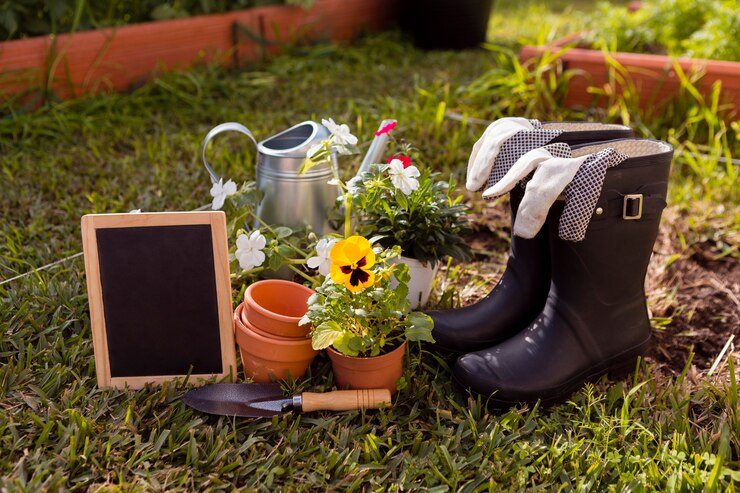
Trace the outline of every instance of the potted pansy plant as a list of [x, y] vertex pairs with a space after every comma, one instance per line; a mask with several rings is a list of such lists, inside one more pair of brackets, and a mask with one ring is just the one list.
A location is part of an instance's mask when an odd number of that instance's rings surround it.
[[[327, 265], [329, 274], [308, 300], [308, 311], [299, 323], [312, 325], [311, 338], [315, 350], [327, 349], [338, 388], [387, 388], [394, 392], [403, 372], [403, 358], [408, 341], [433, 341], [432, 334], [433, 323], [430, 317], [420, 312], [412, 312], [407, 297], [409, 275], [407, 265], [392, 262], [401, 252], [398, 246], [388, 249], [373, 244], [367, 239], [357, 234], [333, 243], [329, 252]], [[397, 284], [392, 287], [393, 277]]]

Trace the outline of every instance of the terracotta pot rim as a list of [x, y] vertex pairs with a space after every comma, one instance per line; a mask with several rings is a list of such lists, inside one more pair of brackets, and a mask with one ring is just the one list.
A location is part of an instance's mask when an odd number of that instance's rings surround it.
[[263, 329], [257, 326], [254, 322], [249, 319], [245, 303], [243, 301], [237, 308], [240, 314], [234, 316], [238, 316], [241, 322], [251, 330], [256, 333], [271, 339], [290, 341], [301, 341], [306, 339], [310, 339], [310, 326], [307, 325], [303, 335], [295, 336], [280, 335], [278, 333]]
[[[255, 290], [262, 286], [273, 284], [281, 285], [288, 289], [296, 289], [313, 294], [313, 290], [301, 284], [292, 281], [272, 279], [258, 281], [252, 284], [246, 289], [244, 297], [244, 303], [248, 304], [250, 308], [262, 315], [285, 323], [296, 323], [303, 317], [293, 317], [273, 312], [265, 308], [254, 301], [253, 294]], [[290, 294], [286, 292], [286, 297]]]
[[402, 344], [391, 351], [377, 356], [364, 357], [358, 356], [359, 357], [349, 356], [344, 354], [336, 350], [330, 346], [326, 348], [327, 352], [331, 353], [336, 356], [350, 360], [357, 360], [366, 361], [371, 360], [377, 362], [385, 360], [390, 358], [392, 354], [400, 350], [405, 348], [408, 344], [408, 340], [404, 340]]
[[302, 346], [306, 344], [306, 342], [311, 340], [311, 337], [295, 338], [272, 335], [256, 328], [247, 320], [242, 320], [241, 313], [244, 308], [243, 303], [238, 305], [234, 315], [235, 326], [235, 330], [239, 330], [244, 332], [248, 332], [252, 336], [259, 341], [265, 343], [272, 343], [280, 345], [293, 346]]

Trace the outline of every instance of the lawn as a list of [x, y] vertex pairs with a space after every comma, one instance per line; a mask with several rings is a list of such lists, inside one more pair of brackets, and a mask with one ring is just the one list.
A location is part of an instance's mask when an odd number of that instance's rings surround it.
[[[496, 14], [490, 36], [502, 42], [497, 49], [455, 53], [417, 51], [392, 33], [367, 37], [348, 47], [322, 45], [299, 49], [239, 72], [210, 67], [163, 76], [129, 94], [108, 95], [54, 103], [32, 114], [10, 107], [0, 108], [0, 213], [0, 413], [0, 491], [106, 490], [262, 490], [603, 491], [736, 491], [740, 485], [740, 418], [738, 407], [740, 312], [740, 192], [737, 162], [740, 124], [723, 120], [722, 109], [687, 94], [678, 105], [645, 115], [620, 99], [605, 109], [579, 113], [560, 107], [547, 90], [551, 81], [536, 70], [521, 70], [509, 51], [524, 39], [548, 39], [578, 24], [580, 13], [549, 14], [557, 28], [534, 29], [521, 21], [545, 9], [525, 4]], [[332, 118], [346, 123], [366, 143], [383, 117], [399, 119], [397, 132], [422, 151], [425, 164], [463, 181], [468, 153], [485, 126], [478, 122], [507, 115], [554, 119], [590, 119], [631, 124], [640, 136], [667, 140], [676, 146], [669, 198], [648, 275], [647, 288], [655, 338], [655, 346], [628, 379], [589, 384], [564, 404], [547, 409], [518, 407], [493, 415], [481, 402], [454, 393], [450, 380], [451, 360], [418, 345], [411, 348], [407, 363], [409, 384], [397, 394], [393, 408], [372, 412], [318, 413], [259, 420], [210, 417], [188, 409], [179, 399], [190, 384], [178, 383], [136, 391], [101, 390], [96, 387], [85, 282], [79, 222], [83, 213], [192, 210], [208, 203], [210, 182], [200, 162], [200, 144], [208, 129], [224, 121], [242, 121], [261, 139], [306, 119]], [[509, 230], [505, 199], [488, 204], [470, 193], [474, 234], [469, 238], [477, 253], [473, 263], [445, 265], [438, 276], [432, 304], [470, 303], [486, 294], [505, 266]], [[210, 156], [220, 172], [239, 181], [254, 178], [254, 153], [243, 138], [226, 136]], [[308, 377], [286, 390], [329, 390], [333, 383], [328, 359], [319, 357]], [[361, 158], [343, 160], [343, 173], [351, 177]], [[43, 271], [34, 268], [74, 256]], [[234, 284], [235, 299], [244, 286]]]

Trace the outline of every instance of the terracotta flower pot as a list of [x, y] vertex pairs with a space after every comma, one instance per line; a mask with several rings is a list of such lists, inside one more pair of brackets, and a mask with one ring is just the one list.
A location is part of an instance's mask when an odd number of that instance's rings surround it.
[[318, 352], [312, 348], [310, 337], [296, 338], [290, 338], [266, 335], [259, 331], [241, 316], [245, 303], [238, 305], [234, 314], [235, 336], [240, 352], [246, 377], [252, 379], [256, 382], [265, 383], [270, 382], [272, 378], [283, 380], [289, 377], [296, 379], [302, 377]]
[[295, 282], [273, 279], [269, 279], [255, 282], [248, 287], [245, 293], [244, 308], [246, 317], [242, 316], [242, 321], [248, 320], [250, 324], [262, 332], [282, 337], [305, 338], [310, 330], [310, 325], [299, 326], [298, 323], [307, 310], [307, 300], [315, 292], [311, 289]]
[[397, 392], [396, 383], [403, 373], [403, 359], [407, 345], [406, 340], [402, 345], [389, 353], [374, 357], [355, 357], [347, 356], [329, 347], [327, 353], [331, 361], [336, 383], [339, 389], [363, 389], [386, 388], [393, 392]]

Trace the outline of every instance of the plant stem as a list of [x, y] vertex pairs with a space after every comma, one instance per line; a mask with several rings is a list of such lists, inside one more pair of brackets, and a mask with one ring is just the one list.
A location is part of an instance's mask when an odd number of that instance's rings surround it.
[[348, 191], [344, 194], [345, 204], [345, 233], [344, 235], [347, 239], [351, 234], [351, 216], [352, 198], [352, 194]]
[[293, 265], [289, 264], [288, 263], [287, 267], [309, 282], [313, 285], [317, 285], [318, 281], [315, 279], [309, 276]]
[[[271, 226], [266, 223], [260, 218], [254, 212], [250, 210], [249, 212], [259, 223], [261, 228], [264, 228], [274, 234], [274, 231]], [[291, 244], [288, 244], [291, 248], [304, 258], [308, 256], [308, 253], [297, 247]]]

